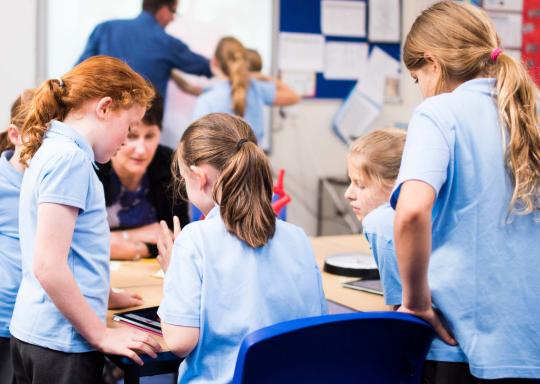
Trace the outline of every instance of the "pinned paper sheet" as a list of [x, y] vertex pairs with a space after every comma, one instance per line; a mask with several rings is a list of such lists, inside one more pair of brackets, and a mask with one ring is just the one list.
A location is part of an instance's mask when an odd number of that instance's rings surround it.
[[339, 136], [347, 143], [349, 143], [356, 138], [366, 133], [372, 128], [371, 125], [380, 113], [381, 107], [377, 105], [360, 91], [359, 82], [337, 113], [334, 120], [334, 129]]
[[366, 70], [368, 51], [368, 43], [334, 42], [327, 42], [325, 46], [325, 60], [324, 77], [328, 79], [353, 80], [357, 80], [362, 77]]
[[501, 40], [501, 46], [505, 48], [520, 48], [522, 44], [522, 14], [506, 13], [490, 13], [489, 15]]
[[383, 104], [385, 95], [385, 91], [388, 85], [388, 79], [395, 79], [399, 77], [400, 69], [400, 63], [398, 61], [378, 47], [374, 47], [372, 50], [368, 60], [366, 74], [369, 74], [362, 79], [359, 85], [360, 91], [379, 106]]
[[326, 0], [321, 2], [321, 30], [324, 35], [333, 36], [366, 37], [366, 2], [350, 1]]
[[293, 71], [281, 71], [281, 80], [286, 84], [292, 88], [298, 95], [310, 97], [315, 96], [316, 84], [316, 76], [315, 72]]
[[324, 36], [317, 34], [289, 33], [282, 32], [279, 36], [279, 69], [284, 70], [290, 70], [320, 72], [324, 70]]
[[521, 12], [523, 9], [523, 0], [483, 0], [483, 6], [486, 10], [509, 11], [516, 11]]
[[400, 0], [377, 0], [372, 2], [371, 0], [368, 8], [369, 12], [369, 19], [368, 40], [371, 42], [377, 42], [400, 43], [400, 30], [401, 26], [400, 19]]

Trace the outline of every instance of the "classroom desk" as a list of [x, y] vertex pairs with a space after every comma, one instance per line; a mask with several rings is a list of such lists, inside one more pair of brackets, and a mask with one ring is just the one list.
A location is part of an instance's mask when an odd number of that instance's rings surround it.
[[[144, 259], [139, 261], [113, 262], [116, 267], [111, 270], [111, 286], [133, 292], [140, 293], [145, 303], [140, 308], [159, 305], [162, 297], [162, 286], [163, 280], [152, 276], [155, 272], [159, 271], [160, 267], [155, 259]], [[380, 311], [391, 310], [384, 303], [382, 296], [341, 287], [342, 283], [354, 279], [350, 277], [343, 277], [322, 272], [323, 288], [328, 299], [358, 311]], [[125, 384], [139, 384], [139, 377], [163, 373], [176, 372], [181, 360], [172, 354], [161, 337], [153, 335], [162, 347], [163, 351], [156, 360], [143, 356], [145, 364], [142, 368], [133, 363], [129, 359], [116, 356], [108, 356], [125, 371]], [[335, 253], [361, 251], [369, 252], [368, 242], [360, 235], [349, 235], [347, 236], [335, 236], [317, 237], [311, 239], [316, 259], [321, 271], [325, 257]], [[112, 315], [120, 310], [108, 311], [107, 323], [109, 327], [122, 327], [127, 325], [113, 321]]]

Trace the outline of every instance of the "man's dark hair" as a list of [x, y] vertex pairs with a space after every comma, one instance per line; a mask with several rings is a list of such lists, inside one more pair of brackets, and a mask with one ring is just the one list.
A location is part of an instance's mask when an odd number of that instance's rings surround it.
[[152, 14], [155, 14], [163, 5], [167, 6], [171, 8], [175, 7], [177, 0], [143, 0], [143, 2], [142, 9]]
[[162, 128], [163, 112], [164, 110], [163, 99], [157, 92], [155, 97], [152, 101], [151, 107], [147, 110], [142, 120], [145, 125], [157, 125], [161, 132]]

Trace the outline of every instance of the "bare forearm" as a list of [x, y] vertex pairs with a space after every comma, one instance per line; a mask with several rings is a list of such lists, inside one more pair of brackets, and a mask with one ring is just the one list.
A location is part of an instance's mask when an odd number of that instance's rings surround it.
[[126, 234], [128, 239], [135, 242], [141, 242], [151, 244], [156, 244], [160, 231], [160, 226], [158, 222], [138, 227], [122, 231], [122, 232]]
[[64, 316], [91, 345], [97, 346], [100, 339], [106, 330], [105, 324], [99, 318], [85, 299], [82, 294], [72, 274], [67, 265], [59, 265], [41, 266], [36, 275], [43, 288], [55, 305]]

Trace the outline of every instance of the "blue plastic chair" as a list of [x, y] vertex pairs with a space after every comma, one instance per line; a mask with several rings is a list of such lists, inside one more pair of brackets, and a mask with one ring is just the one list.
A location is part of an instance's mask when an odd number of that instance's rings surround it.
[[240, 348], [233, 380], [234, 384], [269, 383], [354, 383], [399, 384], [420, 383], [423, 364], [434, 334], [433, 328], [426, 322], [414, 316], [392, 312], [370, 312], [320, 316], [295, 320], [281, 323], [258, 330], [246, 336]]

